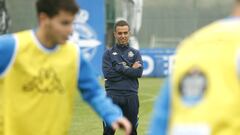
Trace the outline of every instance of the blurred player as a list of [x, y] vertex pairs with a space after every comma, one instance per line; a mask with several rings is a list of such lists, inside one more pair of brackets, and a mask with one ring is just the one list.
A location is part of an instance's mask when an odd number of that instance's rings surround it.
[[83, 57], [82, 53], [79, 51], [79, 47], [66, 41], [69, 35], [72, 31], [72, 25], [75, 14], [79, 11], [78, 6], [74, 0], [37, 0], [36, 5], [39, 25], [37, 29], [20, 32], [13, 34], [5, 35], [0, 37], [0, 91], [4, 93], [1, 98], [1, 103], [3, 103], [3, 117], [4, 135], [67, 135], [72, 116], [74, 94], [74, 90], [78, 88], [84, 100], [110, 125], [115, 129], [120, 127], [125, 129], [125, 133], [129, 135], [131, 128], [130, 123], [123, 117], [120, 109], [112, 103], [110, 99], [106, 98], [106, 94], [99, 84], [97, 78], [93, 74], [93, 69]]
[[235, 7], [233, 11], [233, 16], [215, 22], [201, 29], [182, 42], [177, 52], [173, 73], [168, 81], [167, 80], [155, 105], [153, 120], [151, 124], [150, 135], [164, 135], [168, 134], [173, 135], [236, 135], [240, 133], [240, 82], [240, 12], [240, 0], [236, 0]]

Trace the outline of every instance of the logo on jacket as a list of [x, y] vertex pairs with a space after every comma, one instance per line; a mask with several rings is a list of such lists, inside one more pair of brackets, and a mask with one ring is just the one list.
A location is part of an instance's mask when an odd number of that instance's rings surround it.
[[183, 76], [182, 80], [180, 80], [179, 91], [181, 96], [184, 103], [188, 105], [194, 105], [199, 102], [203, 98], [207, 85], [207, 81], [206, 77], [203, 72], [198, 69], [194, 68], [195, 69], [192, 69], [187, 73]]
[[114, 56], [118, 54], [117, 52], [114, 52], [112, 53]]
[[135, 54], [131, 51], [128, 52], [128, 57], [133, 57], [134, 55]]

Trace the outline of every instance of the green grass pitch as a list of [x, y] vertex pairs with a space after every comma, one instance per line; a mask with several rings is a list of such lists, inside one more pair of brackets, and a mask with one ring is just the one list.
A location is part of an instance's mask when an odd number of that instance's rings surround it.
[[[139, 92], [140, 106], [139, 115], [139, 119], [138, 134], [141, 135], [146, 135], [147, 133], [152, 112], [153, 104], [159, 92], [159, 89], [162, 84], [162, 79], [156, 78], [142, 78], [138, 80], [140, 85]], [[81, 100], [78, 95], [74, 108], [74, 113], [72, 125], [70, 129], [70, 135], [102, 135], [102, 121], [98, 117], [95, 112], [92, 111], [89, 106], [85, 105], [87, 104]], [[122, 131], [117, 131], [115, 135], [123, 135]], [[101, 83], [103, 84], [102, 80]]]

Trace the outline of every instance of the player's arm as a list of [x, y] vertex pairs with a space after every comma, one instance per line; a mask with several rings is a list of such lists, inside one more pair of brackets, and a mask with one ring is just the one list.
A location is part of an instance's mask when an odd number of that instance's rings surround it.
[[[123, 65], [122, 62], [118, 62], [114, 65], [114, 69], [118, 72], [129, 77], [136, 78], [138, 78], [142, 76], [143, 68], [143, 64], [141, 56], [139, 52], [137, 52], [135, 57], [136, 57], [135, 63], [132, 65]], [[123, 61], [127, 63], [129, 63], [125, 61], [127, 60]]]
[[112, 68], [112, 64], [111, 59], [109, 54], [109, 50], [105, 51], [105, 52], [103, 56], [103, 60], [102, 69], [104, 76], [105, 79], [108, 79], [112, 81], [119, 81], [123, 79], [124, 79], [122, 74], [119, 73], [115, 71], [113, 67]]
[[81, 64], [79, 71], [80, 75], [78, 79], [78, 87], [84, 100], [94, 109], [97, 113], [107, 124], [111, 125], [117, 122], [123, 118], [122, 115], [120, 108], [113, 104], [111, 100], [108, 98], [107, 97], [105, 92], [102, 87], [101, 87], [97, 78], [93, 73], [93, 70], [89, 63], [85, 60], [83, 56], [80, 56], [80, 66]]
[[149, 135], [158, 135], [156, 134], [162, 135], [166, 135], [167, 133], [169, 119], [170, 109], [170, 91], [169, 82], [170, 81], [166, 80], [163, 87], [162, 88], [155, 104], [154, 109], [152, 120], [150, 124]]
[[4, 36], [0, 36], [0, 77], [4, 75], [5, 74], [7, 70], [10, 66], [14, 58], [15, 52], [16, 54], [16, 49], [15, 40], [13, 36], [14, 35], [2, 35]]

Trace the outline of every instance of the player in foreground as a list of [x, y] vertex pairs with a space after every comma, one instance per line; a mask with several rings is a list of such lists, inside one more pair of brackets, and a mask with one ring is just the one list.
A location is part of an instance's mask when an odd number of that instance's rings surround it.
[[154, 113], [153, 119], [150, 130], [150, 135], [164, 135], [168, 134], [173, 135], [236, 135], [240, 133], [240, 97], [240, 37], [240, 0], [236, 0], [236, 4], [233, 12], [233, 16], [215, 22], [199, 30], [182, 42], [177, 52], [173, 72], [169, 80], [167, 80], [156, 103]]
[[131, 126], [127, 119], [122, 116], [121, 110], [108, 99], [104, 91], [100, 86], [96, 78], [93, 73], [93, 69], [85, 59], [77, 46], [67, 41], [69, 35], [72, 31], [72, 24], [75, 15], [79, 10], [78, 6], [74, 0], [37, 0], [36, 5], [39, 25], [37, 29], [33, 30], [28, 30], [12, 34], [0, 36], [0, 95], [3, 97], [0, 99], [1, 105], [1, 116], [3, 129], [1, 134], [8, 135], [67, 135], [72, 116], [74, 93], [77, 88], [82, 95], [83, 99], [110, 125], [115, 129], [122, 127], [127, 135], [131, 132]]

